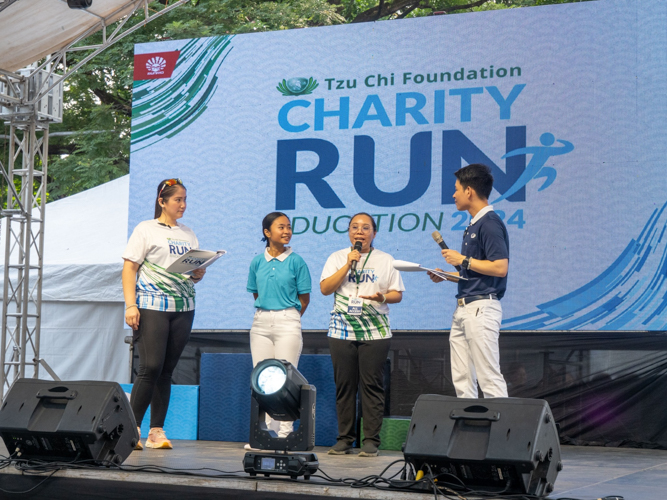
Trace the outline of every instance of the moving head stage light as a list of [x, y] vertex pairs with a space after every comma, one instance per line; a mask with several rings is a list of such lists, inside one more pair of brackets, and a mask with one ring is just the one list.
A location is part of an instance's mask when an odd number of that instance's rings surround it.
[[[269, 475], [287, 475], [295, 479], [303, 474], [307, 480], [319, 467], [317, 456], [312, 453], [287, 453], [291, 451], [311, 451], [315, 444], [315, 428], [316, 390], [291, 363], [283, 360], [268, 359], [259, 363], [253, 370], [251, 376], [251, 423], [249, 443], [251, 447], [266, 450], [276, 450], [276, 453], [258, 452], [247, 452], [244, 459], [244, 470], [252, 476], [259, 474]], [[292, 421], [299, 420], [298, 428], [285, 437], [279, 437], [267, 428], [266, 421], [267, 414], [276, 421]]]

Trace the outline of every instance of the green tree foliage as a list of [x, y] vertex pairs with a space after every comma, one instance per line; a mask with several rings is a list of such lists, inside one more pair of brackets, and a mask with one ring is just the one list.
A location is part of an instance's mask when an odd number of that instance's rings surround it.
[[[68, 79], [65, 94], [64, 122], [51, 127], [49, 166], [49, 200], [57, 199], [106, 182], [129, 172], [129, 154], [133, 60], [133, 44], [144, 42], [300, 28], [411, 17], [520, 7], [571, 2], [577, 0], [272, 0], [193, 0], [133, 33], [89, 62], [77, 73]], [[160, 9], [165, 1], [152, 4], [155, 9]], [[70, 135], [58, 136], [57, 132], [76, 132]], [[68, 59], [70, 65], [77, 61], [75, 56]], [[139, 22], [142, 17], [136, 17], [129, 25]]]

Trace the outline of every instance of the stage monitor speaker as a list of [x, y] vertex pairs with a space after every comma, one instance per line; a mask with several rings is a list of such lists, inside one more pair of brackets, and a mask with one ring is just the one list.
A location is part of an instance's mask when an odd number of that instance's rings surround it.
[[7, 396], [0, 410], [0, 435], [4, 441], [10, 455], [14, 458], [55, 461], [91, 460], [101, 463], [105, 462], [122, 463], [130, 454], [136, 445], [139, 438], [137, 426], [126, 395], [118, 383], [97, 381], [52, 381], [22, 378], [16, 381]]
[[549, 494], [553, 489], [557, 474], [562, 468], [559, 439], [555, 423], [547, 402], [542, 400], [510, 398], [468, 399], [437, 395], [421, 395], [415, 404], [404, 448], [405, 459], [414, 465], [416, 471], [432, 472], [440, 484], [463, 485], [471, 490], [533, 495], [541, 497]]

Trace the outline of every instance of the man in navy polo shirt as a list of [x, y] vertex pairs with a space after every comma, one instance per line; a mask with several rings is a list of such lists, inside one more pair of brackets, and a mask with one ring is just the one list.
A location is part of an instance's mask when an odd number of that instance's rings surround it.
[[[498, 338], [502, 317], [500, 301], [506, 290], [509, 256], [509, 239], [505, 225], [487, 201], [494, 183], [489, 167], [481, 164], [472, 164], [455, 171], [456, 178], [454, 198], [457, 210], [470, 212], [472, 221], [464, 233], [461, 253], [450, 249], [441, 251], [447, 263], [460, 267], [460, 275], [468, 280], [458, 280], [457, 307], [454, 313], [450, 334], [452, 377], [458, 398], [478, 398], [478, 383], [485, 397], [507, 397], [507, 385], [500, 371]], [[438, 282], [443, 280], [431, 274], [431, 280]]]

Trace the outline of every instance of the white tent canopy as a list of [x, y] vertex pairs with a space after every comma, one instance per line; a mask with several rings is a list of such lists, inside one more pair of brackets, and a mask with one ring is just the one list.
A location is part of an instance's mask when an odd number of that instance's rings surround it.
[[108, 24], [128, 14], [134, 6], [127, 0], [95, 0], [89, 9], [70, 9], [66, 1], [52, 0], [24, 0], [10, 1], [0, 2], [0, 69], [15, 71], [42, 58], [62, 48], [92, 28], [101, 28], [102, 19]]
[[[70, 197], [47, 204], [43, 277], [43, 295], [40, 355], [62, 380], [110, 380], [129, 383], [129, 349], [123, 338], [130, 332], [124, 329], [124, 303], [121, 285], [122, 253], [126, 245], [129, 195], [129, 175]], [[0, 254], [5, 252], [5, 230], [3, 226]], [[49, 378], [45, 370], [40, 369], [40, 378]]]

